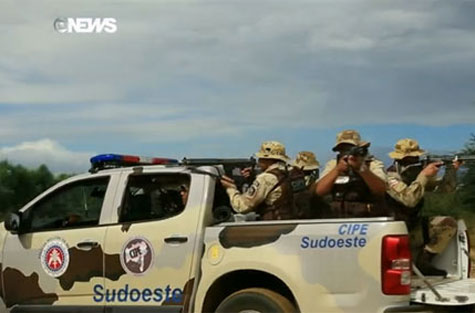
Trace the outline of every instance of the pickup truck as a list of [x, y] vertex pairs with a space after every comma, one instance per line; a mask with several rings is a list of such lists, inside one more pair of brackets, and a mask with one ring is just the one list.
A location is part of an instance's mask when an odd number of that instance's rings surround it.
[[217, 179], [226, 171], [223, 166], [190, 165], [175, 160], [117, 155], [102, 155], [92, 159], [94, 167], [90, 173], [75, 176], [57, 184], [8, 217], [0, 226], [0, 312], [204, 312], [279, 313], [348, 312], [470, 312], [475, 302], [475, 282], [469, 278], [469, 246], [464, 223], [460, 222], [458, 233], [446, 253], [434, 261], [449, 272], [448, 278], [434, 277], [413, 277], [408, 233], [404, 223], [389, 218], [327, 219], [277, 221], [253, 221], [246, 217], [233, 215], [229, 205], [229, 199]]

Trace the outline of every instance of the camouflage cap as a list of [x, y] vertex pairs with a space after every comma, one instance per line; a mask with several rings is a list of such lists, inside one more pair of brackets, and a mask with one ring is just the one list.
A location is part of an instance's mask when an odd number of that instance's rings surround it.
[[370, 146], [370, 143], [366, 141], [362, 141], [359, 133], [355, 130], [346, 130], [339, 132], [336, 139], [336, 143], [332, 150], [336, 151], [339, 145], [345, 143], [355, 145], [355, 146], [366, 147]]
[[280, 160], [286, 162], [289, 160], [289, 157], [286, 155], [285, 146], [279, 142], [275, 141], [265, 141], [267, 142], [263, 142], [260, 148], [260, 151], [255, 154], [257, 158], [266, 159], [273, 159]]
[[393, 159], [402, 159], [406, 157], [415, 157], [423, 155], [425, 152], [424, 150], [420, 149], [418, 142], [416, 140], [408, 138], [404, 138], [406, 139], [402, 139], [398, 140], [394, 147], [395, 150], [389, 153], [388, 155]]
[[300, 168], [304, 170], [313, 170], [318, 169], [320, 165], [314, 153], [309, 151], [302, 151], [297, 154], [295, 161], [293, 162], [293, 166]]

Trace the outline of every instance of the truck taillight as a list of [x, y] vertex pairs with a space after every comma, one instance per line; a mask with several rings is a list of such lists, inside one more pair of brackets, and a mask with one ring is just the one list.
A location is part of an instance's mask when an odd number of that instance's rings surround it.
[[410, 294], [411, 280], [411, 255], [408, 235], [392, 235], [383, 237], [382, 246], [382, 290], [385, 295], [403, 295]]

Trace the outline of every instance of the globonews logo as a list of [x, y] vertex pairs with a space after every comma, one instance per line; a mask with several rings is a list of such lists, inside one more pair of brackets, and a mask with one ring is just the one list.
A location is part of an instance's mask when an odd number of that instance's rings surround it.
[[114, 18], [75, 18], [67, 17], [69, 18], [60, 17], [55, 20], [53, 24], [55, 30], [60, 33], [113, 33], [117, 32], [117, 20]]

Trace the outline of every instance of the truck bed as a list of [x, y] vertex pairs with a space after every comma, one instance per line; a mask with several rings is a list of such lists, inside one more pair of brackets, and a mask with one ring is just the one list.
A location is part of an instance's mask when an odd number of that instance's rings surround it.
[[[449, 277], [445, 278], [440, 276], [434, 276], [430, 277], [426, 277], [426, 278], [432, 286], [436, 286], [442, 284], [448, 283], [459, 280], [458, 278]], [[415, 275], [410, 279], [412, 279], [411, 286], [413, 290], [417, 290], [423, 288], [427, 288], [427, 286], [422, 279]]]
[[[413, 289], [412, 296], [414, 302], [439, 305], [450, 306], [471, 305], [475, 305], [475, 279], [452, 280], [448, 279], [437, 280], [434, 278], [429, 278], [434, 282], [433, 286], [441, 296], [439, 299], [436, 294], [429, 289], [422, 281], [415, 281]], [[423, 286], [417, 288], [415, 285], [419, 285], [421, 282]]]

